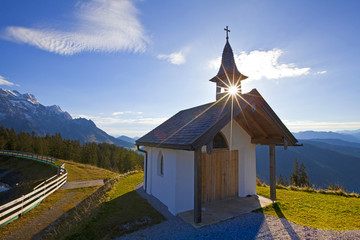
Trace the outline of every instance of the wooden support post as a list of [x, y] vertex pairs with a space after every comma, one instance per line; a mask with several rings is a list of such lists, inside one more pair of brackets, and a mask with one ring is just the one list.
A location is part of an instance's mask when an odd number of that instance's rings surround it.
[[202, 174], [201, 170], [202, 166], [202, 152], [201, 148], [194, 152], [194, 222], [196, 223], [200, 223], [201, 221], [201, 205], [202, 195], [201, 191], [202, 187]]
[[275, 144], [271, 144], [269, 145], [270, 165], [270, 198], [274, 203], [276, 200], [276, 176], [275, 159]]

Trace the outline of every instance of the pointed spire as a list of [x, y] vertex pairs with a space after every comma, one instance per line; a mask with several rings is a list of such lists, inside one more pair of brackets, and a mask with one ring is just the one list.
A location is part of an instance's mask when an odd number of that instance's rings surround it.
[[[228, 35], [227, 38], [225, 46], [222, 55], [222, 59], [220, 68], [216, 76], [211, 79], [210, 80], [210, 81], [218, 83], [217, 85], [218, 85], [222, 87], [226, 87], [227, 86], [223, 83], [230, 84], [228, 83], [233, 84], [238, 82], [239, 81], [247, 79], [248, 77], [240, 73], [238, 69], [237, 68], [234, 57], [232, 48], [231, 47], [228, 40]], [[231, 30], [225, 29], [227, 32]]]

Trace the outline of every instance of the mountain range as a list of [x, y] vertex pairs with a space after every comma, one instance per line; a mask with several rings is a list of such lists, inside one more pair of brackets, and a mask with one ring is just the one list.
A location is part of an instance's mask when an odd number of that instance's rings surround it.
[[139, 140], [139, 137], [135, 137], [133, 138], [126, 136], [122, 135], [122, 136], [117, 137], [117, 139], [128, 142], [134, 144], [135, 144], [135, 142], [138, 138]]
[[[286, 150], [282, 147], [276, 147], [276, 168], [277, 176], [281, 175], [289, 178], [293, 169], [295, 159], [298, 159], [299, 164], [304, 163], [309, 177], [310, 183], [320, 188], [327, 188], [329, 184], [337, 184], [345, 188], [349, 192], [355, 192], [360, 193], [360, 142], [358, 136], [358, 131], [348, 132], [344, 133], [307, 131], [308, 132], [293, 133], [304, 146], [298, 147], [290, 147]], [[269, 175], [269, 148], [266, 146], [256, 146], [257, 175], [260, 179], [268, 183]], [[345, 141], [345, 139], [350, 141]]]
[[357, 130], [353, 131], [339, 132], [324, 132], [310, 131], [306, 131], [295, 133], [294, 132], [294, 136], [298, 139], [337, 139], [345, 141], [350, 142], [360, 143], [360, 132]]
[[45, 106], [39, 103], [34, 95], [30, 94], [22, 94], [17, 91], [12, 91], [4, 89], [0, 89], [0, 125], [1, 125], [7, 128], [13, 128], [18, 132], [22, 131], [32, 133], [39, 136], [44, 136], [48, 134], [52, 135], [56, 133], [61, 133], [62, 137], [67, 139], [78, 140], [82, 143], [89, 142], [95, 142], [97, 143], [104, 142], [128, 148], [133, 148], [134, 144], [113, 137], [97, 127], [93, 121], [83, 118], [79, 118], [73, 119], [69, 113], [62, 111], [60, 107], [56, 105], [50, 106]]

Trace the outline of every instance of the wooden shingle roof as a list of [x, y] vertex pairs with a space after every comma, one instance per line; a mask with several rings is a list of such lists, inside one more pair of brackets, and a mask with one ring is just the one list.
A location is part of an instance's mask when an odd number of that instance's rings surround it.
[[251, 92], [238, 96], [233, 99], [233, 115], [231, 115], [231, 96], [228, 101], [224, 100], [210, 103], [181, 111], [136, 141], [136, 145], [188, 150], [196, 150], [209, 143], [212, 139], [232, 118], [251, 136], [251, 140], [253, 144], [267, 145], [270, 144], [296, 146], [298, 141], [285, 126], [255, 88]]

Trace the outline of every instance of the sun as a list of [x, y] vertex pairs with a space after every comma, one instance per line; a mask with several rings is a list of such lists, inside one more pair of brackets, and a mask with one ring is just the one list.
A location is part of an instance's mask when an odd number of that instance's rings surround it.
[[239, 89], [238, 87], [234, 86], [230, 86], [228, 89], [229, 94], [232, 95], [236, 95], [238, 93]]

